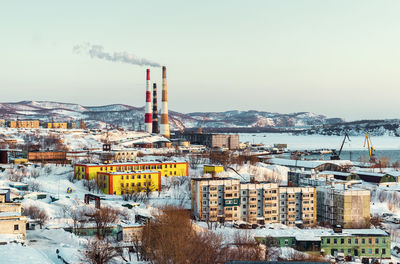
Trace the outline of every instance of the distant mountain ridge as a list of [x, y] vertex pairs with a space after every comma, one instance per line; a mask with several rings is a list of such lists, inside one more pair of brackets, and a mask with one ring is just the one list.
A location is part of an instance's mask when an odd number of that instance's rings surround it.
[[[122, 104], [115, 104], [100, 106], [85, 106], [78, 104], [47, 101], [20, 101], [22, 102], [0, 103], [0, 114], [2, 119], [38, 119], [44, 121], [56, 120], [57, 121], [62, 121], [85, 120], [89, 125], [89, 127], [102, 127], [107, 123], [117, 126], [132, 129], [138, 129], [143, 125], [144, 107], [138, 107]], [[182, 113], [170, 111], [169, 115], [171, 130], [196, 128], [202, 126], [206, 129], [219, 128], [274, 128], [307, 129], [317, 126], [331, 125], [344, 122], [343, 118], [329, 118], [325, 116], [307, 112], [302, 112], [286, 114], [254, 110], [244, 111], [233, 110], [222, 112], [204, 112]]]

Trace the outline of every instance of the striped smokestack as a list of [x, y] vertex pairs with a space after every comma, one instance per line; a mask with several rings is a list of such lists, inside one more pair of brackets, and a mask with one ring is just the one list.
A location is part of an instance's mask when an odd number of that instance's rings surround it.
[[170, 133], [168, 117], [168, 110], [167, 95], [167, 91], [166, 72], [166, 68], [164, 65], [162, 68], [162, 103], [161, 114], [160, 133], [161, 135], [168, 138], [170, 137]]
[[152, 125], [152, 132], [158, 134], [159, 132], [158, 121], [157, 98], [157, 87], [156, 83], [153, 83], [153, 107], [152, 120], [153, 118]]
[[152, 133], [152, 119], [151, 104], [150, 77], [150, 71], [148, 68], [146, 71], [146, 95], [145, 114], [145, 132]]

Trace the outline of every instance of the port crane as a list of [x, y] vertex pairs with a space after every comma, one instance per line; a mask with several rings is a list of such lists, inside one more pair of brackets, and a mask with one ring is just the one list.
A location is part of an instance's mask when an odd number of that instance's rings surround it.
[[340, 160], [340, 156], [345, 142], [347, 137], [349, 142], [351, 141], [347, 132], [346, 132], [343, 140], [339, 151], [337, 154], [335, 150], [334, 149], [333, 153], [330, 158], [332, 160]]
[[365, 137], [364, 146], [365, 147], [367, 143], [367, 145], [369, 153], [370, 161], [372, 163], [376, 163], [376, 159], [375, 154], [376, 149], [373, 147], [370, 136], [369, 132], [367, 132]]

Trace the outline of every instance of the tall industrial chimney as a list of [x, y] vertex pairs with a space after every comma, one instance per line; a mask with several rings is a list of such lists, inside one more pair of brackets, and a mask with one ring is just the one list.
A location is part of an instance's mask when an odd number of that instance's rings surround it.
[[152, 123], [152, 132], [157, 134], [159, 133], [158, 118], [158, 112], [157, 107], [158, 109], [157, 102], [157, 87], [156, 83], [153, 83], [153, 106]]
[[161, 135], [168, 138], [170, 137], [170, 132], [168, 120], [168, 110], [167, 95], [167, 91], [166, 72], [166, 68], [164, 65], [162, 68], [162, 103], [161, 114], [160, 133]]
[[145, 132], [152, 133], [152, 120], [151, 101], [150, 82], [150, 71], [148, 68], [146, 71], [146, 95], [145, 114]]

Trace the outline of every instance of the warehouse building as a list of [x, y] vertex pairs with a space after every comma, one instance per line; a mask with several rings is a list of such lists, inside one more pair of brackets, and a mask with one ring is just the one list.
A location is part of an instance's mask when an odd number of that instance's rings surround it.
[[224, 148], [232, 150], [239, 149], [239, 135], [235, 134], [213, 134], [193, 133], [186, 133], [182, 134], [178, 134], [177, 137], [180, 138], [190, 141], [191, 144], [200, 145], [204, 145], [209, 148]]

